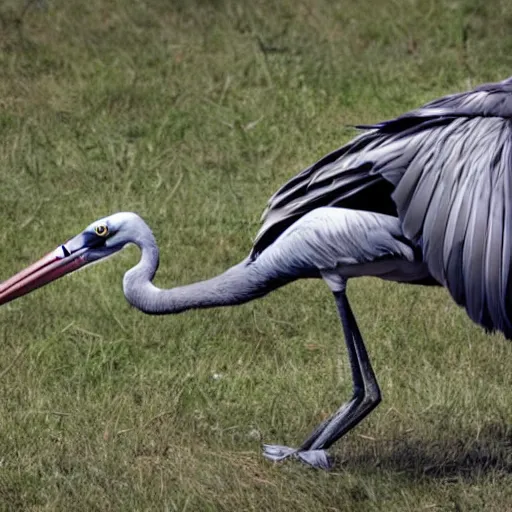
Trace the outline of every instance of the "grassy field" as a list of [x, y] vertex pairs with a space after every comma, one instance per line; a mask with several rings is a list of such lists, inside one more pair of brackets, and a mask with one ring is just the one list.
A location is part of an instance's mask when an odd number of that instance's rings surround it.
[[[295, 511], [512, 510], [512, 346], [500, 336], [487, 336], [454, 305], [445, 291], [397, 285], [369, 279], [352, 282], [349, 293], [383, 392], [382, 405], [332, 450], [338, 464], [329, 474], [292, 463], [273, 465], [260, 456], [260, 442], [297, 444], [351, 393], [350, 374], [334, 304], [326, 286], [319, 282], [296, 282], [264, 299], [238, 308], [192, 312], [172, 317], [148, 317], [130, 308], [122, 295], [121, 274], [138, 260], [134, 247], [106, 263], [64, 279], [0, 309], [0, 510], [47, 511], [142, 510], [188, 511], [291, 510]], [[512, 3], [504, 0], [323, 1], [91, 0], [4, 1], [0, 2], [0, 280], [5, 278], [75, 234], [97, 218], [116, 211], [135, 210], [152, 226], [161, 248], [161, 266], [156, 282], [163, 287], [216, 275], [248, 254], [266, 200], [282, 182], [355, 134], [347, 125], [388, 118], [440, 95], [512, 74]]]

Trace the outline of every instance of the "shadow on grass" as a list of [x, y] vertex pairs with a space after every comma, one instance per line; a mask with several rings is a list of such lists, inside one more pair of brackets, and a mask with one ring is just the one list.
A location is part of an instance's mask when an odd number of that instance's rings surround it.
[[441, 434], [435, 439], [416, 439], [398, 438], [387, 442], [371, 441], [350, 454], [347, 449], [335, 456], [335, 467], [351, 470], [375, 471], [376, 468], [403, 474], [413, 479], [428, 478], [448, 480], [472, 480], [489, 473], [497, 473], [508, 474], [512, 473], [512, 425], [498, 424], [489, 424], [479, 431], [461, 433], [456, 438]]

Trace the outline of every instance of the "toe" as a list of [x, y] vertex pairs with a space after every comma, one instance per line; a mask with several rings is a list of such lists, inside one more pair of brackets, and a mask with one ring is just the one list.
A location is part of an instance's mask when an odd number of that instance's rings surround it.
[[271, 460], [278, 461], [288, 457], [296, 453], [297, 451], [296, 449], [285, 446], [279, 445], [272, 445], [265, 444], [263, 447], [263, 455], [267, 458]]

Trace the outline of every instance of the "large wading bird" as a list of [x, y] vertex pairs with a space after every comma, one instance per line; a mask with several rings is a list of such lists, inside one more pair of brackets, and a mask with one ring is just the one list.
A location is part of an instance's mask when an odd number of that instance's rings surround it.
[[0, 304], [6, 303], [68, 273], [117, 252], [127, 244], [133, 243], [141, 248], [141, 261], [124, 275], [123, 286], [128, 303], [148, 314], [172, 314], [191, 309], [243, 304], [299, 278], [322, 277], [332, 291], [343, 328], [353, 379], [353, 396], [335, 414], [321, 423], [299, 448], [265, 444], [264, 456], [275, 461], [294, 456], [313, 466], [327, 468], [331, 463], [325, 450], [359, 422], [381, 401], [380, 391], [346, 294], [347, 279], [363, 275], [416, 284], [443, 285], [458, 304], [464, 307], [471, 319], [490, 331], [499, 330], [508, 338], [512, 338], [512, 77], [504, 81], [483, 85], [469, 92], [449, 95], [389, 121], [358, 127], [365, 132], [288, 181], [270, 199], [251, 253], [245, 260], [213, 279], [165, 290], [152, 285], [160, 255], [152, 231], [135, 213], [117, 213], [94, 223], [36, 263], [0, 284]]

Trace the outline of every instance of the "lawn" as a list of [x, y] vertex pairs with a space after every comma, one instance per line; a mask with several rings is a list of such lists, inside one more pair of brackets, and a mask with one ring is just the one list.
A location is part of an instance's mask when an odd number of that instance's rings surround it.
[[[261, 442], [297, 445], [351, 394], [350, 372], [336, 310], [328, 288], [319, 281], [296, 282], [260, 300], [239, 307], [190, 312], [175, 316], [150, 317], [132, 309], [122, 295], [122, 274], [139, 259], [138, 249], [130, 248], [108, 262], [80, 272], [0, 308], [0, 510], [41, 511], [240, 511], [324, 511], [512, 510], [512, 346], [499, 335], [486, 335], [455, 305], [445, 291], [365, 279], [350, 282], [349, 295], [383, 392], [383, 403], [366, 420], [331, 449], [337, 464], [331, 472], [316, 471], [292, 461], [275, 466], [261, 456]], [[288, 178], [355, 135], [351, 125], [393, 117], [432, 98], [512, 75], [512, 3], [502, 0], [403, 1], [244, 0], [3, 0], [0, 4], [0, 275], [1, 281], [82, 230], [93, 220], [117, 211], [137, 211], [153, 229], [162, 251], [156, 285], [168, 287], [214, 276], [247, 256], [268, 197]]]

